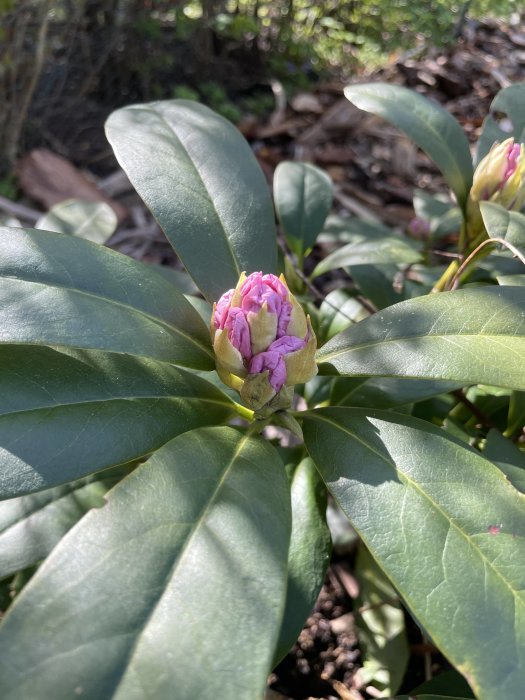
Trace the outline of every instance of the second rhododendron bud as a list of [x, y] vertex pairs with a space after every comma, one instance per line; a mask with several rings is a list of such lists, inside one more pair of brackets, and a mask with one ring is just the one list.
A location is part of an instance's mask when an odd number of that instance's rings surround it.
[[290, 406], [293, 393], [293, 385], [307, 381], [318, 373], [315, 361], [316, 339], [311, 327], [310, 321], [295, 298], [288, 289], [284, 276], [255, 272], [249, 275], [242, 274], [236, 287], [226, 292], [214, 306], [211, 322], [211, 335], [216, 358], [217, 372], [224, 383], [239, 392], [245, 404], [257, 412], [267, 406], [269, 411]]
[[482, 230], [483, 224], [479, 208], [479, 201], [488, 201], [498, 204], [508, 210], [520, 211], [525, 203], [525, 150], [522, 144], [516, 143], [510, 138], [501, 143], [495, 143], [489, 152], [481, 161], [475, 170], [472, 187], [470, 191], [467, 210], [471, 229], [475, 232]]

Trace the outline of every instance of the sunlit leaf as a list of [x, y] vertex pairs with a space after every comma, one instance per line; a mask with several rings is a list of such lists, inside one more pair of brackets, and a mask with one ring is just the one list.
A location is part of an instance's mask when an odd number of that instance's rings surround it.
[[19, 228], [1, 228], [0, 233], [0, 343], [56, 345], [104, 350], [153, 358], [198, 369], [213, 369], [214, 364], [208, 329], [197, 313], [179, 291], [151, 267], [103, 247], [69, 235]]
[[103, 244], [109, 239], [116, 229], [117, 225], [117, 216], [111, 207], [104, 202], [97, 202], [75, 199], [69, 199], [56, 205], [36, 222], [35, 228], [44, 230], [73, 235], [96, 243]]
[[[525, 497], [512, 486], [498, 468], [475, 451], [428, 423], [406, 416], [368, 409], [326, 408], [305, 414], [303, 426], [306, 445], [330, 491], [365, 542], [371, 553], [401, 594], [407, 605], [440, 649], [467, 679], [479, 698], [490, 700], [521, 697], [525, 657]], [[490, 631], [498, 630], [497, 645]]]
[[276, 643], [286, 592], [286, 571], [290, 530], [290, 501], [288, 481], [276, 450], [260, 438], [245, 436], [231, 427], [195, 430], [175, 438], [119, 484], [107, 496], [107, 505], [92, 511], [61, 541], [14, 603], [0, 627], [0, 697], [39, 700], [69, 700], [79, 695], [90, 700], [135, 700], [173, 698], [180, 700], [231, 700], [235, 698], [259, 698], [263, 694]]
[[390, 376], [445, 380], [467, 384], [481, 383], [521, 390], [525, 390], [525, 374], [523, 370], [523, 359], [525, 355], [525, 288], [487, 286], [429, 295], [405, 301], [381, 311], [336, 335], [318, 351], [318, 361], [325, 370], [348, 376]]
[[106, 492], [131, 471], [128, 467], [118, 467], [87, 478], [37, 493], [7, 500], [0, 501], [0, 579], [21, 570], [36, 564], [47, 556], [58, 542], [89, 509], [102, 506]]
[[314, 269], [311, 275], [312, 279], [333, 269], [351, 266], [366, 265], [411, 264], [421, 261], [421, 256], [414, 244], [400, 237], [390, 236], [382, 238], [374, 238], [368, 241], [353, 242], [344, 246], [325, 257]]
[[0, 345], [0, 498], [8, 498], [33, 491], [45, 489], [111, 466], [128, 462], [147, 455], [180, 433], [196, 427], [224, 422], [231, 414], [233, 404], [225, 394], [205, 380], [167, 364], [127, 356], [91, 351], [72, 351], [65, 353], [43, 347]]
[[356, 561], [354, 572], [359, 585], [359, 596], [356, 601], [358, 608], [356, 622], [359, 632], [359, 639], [364, 648], [362, 657], [364, 665], [357, 671], [357, 679], [365, 686], [374, 685], [381, 693], [381, 697], [390, 697], [400, 688], [410, 656], [405, 628], [404, 612], [397, 594], [367, 549], [361, 543]]
[[265, 178], [249, 146], [240, 133], [231, 123], [202, 104], [186, 100], [172, 100], [128, 107], [115, 111], [106, 122], [106, 132], [117, 158], [134, 186], [159, 223], [182, 262], [208, 300], [215, 301], [227, 290], [235, 286], [242, 270], [248, 273], [255, 271], [275, 272], [277, 262], [274, 212]]

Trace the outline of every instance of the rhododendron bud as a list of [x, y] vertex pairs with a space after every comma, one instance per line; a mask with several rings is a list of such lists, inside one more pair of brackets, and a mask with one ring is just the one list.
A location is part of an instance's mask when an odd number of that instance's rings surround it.
[[514, 139], [510, 138], [501, 143], [495, 143], [489, 152], [481, 161], [475, 170], [472, 187], [469, 196], [467, 211], [471, 229], [475, 232], [482, 230], [483, 224], [479, 208], [479, 201], [488, 201], [496, 203], [508, 210], [520, 211], [525, 203], [525, 150], [522, 144], [515, 143]]
[[287, 287], [284, 276], [255, 272], [247, 276], [243, 272], [235, 289], [227, 291], [214, 306], [211, 324], [211, 333], [216, 359], [217, 371], [223, 382], [239, 392], [246, 405], [257, 411], [267, 406], [272, 410], [289, 406], [293, 395], [293, 385], [307, 381], [317, 373], [317, 367], [314, 360], [316, 341], [309, 319]]

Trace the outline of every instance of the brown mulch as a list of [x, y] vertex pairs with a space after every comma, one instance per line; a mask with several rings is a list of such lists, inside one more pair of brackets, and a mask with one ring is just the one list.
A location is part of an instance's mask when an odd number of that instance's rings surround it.
[[[286, 697], [300, 700], [308, 698], [327, 698], [336, 700], [341, 697], [337, 689], [343, 687], [351, 689], [354, 672], [359, 666], [358, 662], [360, 654], [352, 615], [353, 603], [352, 599], [332, 567], [328, 573], [314, 610], [308, 619], [295, 646], [275, 670], [270, 680], [270, 687]], [[361, 700], [363, 696], [356, 692], [354, 696], [355, 700]]]

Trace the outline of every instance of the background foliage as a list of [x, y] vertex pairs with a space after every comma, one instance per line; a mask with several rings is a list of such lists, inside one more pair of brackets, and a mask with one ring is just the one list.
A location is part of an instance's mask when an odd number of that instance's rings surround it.
[[[522, 9], [517, 0], [433, 0], [421, 6], [397, 0], [386, 4], [377, 0], [320, 0], [278, 0], [274, 3], [255, 0], [193, 0], [186, 2], [131, 0], [0, 0], [0, 96], [3, 107], [0, 113], [0, 176], [6, 177], [22, 145], [25, 150], [42, 143], [56, 147], [56, 121], [61, 121], [60, 142], [72, 140], [77, 130], [92, 132], [95, 124], [100, 125], [113, 108], [134, 102], [175, 97], [199, 99], [235, 122], [244, 110], [258, 112], [272, 109], [273, 100], [268, 81], [275, 77], [290, 88], [308, 85], [313, 79], [335, 73], [347, 77], [356, 70], [377, 67], [393, 53], [430, 43], [438, 45], [453, 41], [457, 27], [463, 22], [466, 11], [472, 18], [495, 12], [500, 17]], [[11, 184], [4, 180], [0, 187], [9, 197]], [[83, 121], [77, 119], [82, 109]]]

